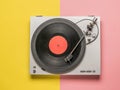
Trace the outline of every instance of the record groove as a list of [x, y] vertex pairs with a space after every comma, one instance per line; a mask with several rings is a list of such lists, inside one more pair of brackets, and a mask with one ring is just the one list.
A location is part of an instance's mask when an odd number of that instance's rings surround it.
[[[33, 35], [32, 41], [31, 44], [31, 50], [33, 54], [33, 56], [38, 65], [46, 71], [52, 73], [59, 74], [68, 72], [75, 68], [81, 61], [84, 55], [86, 46], [85, 37], [84, 38], [79, 45], [73, 54], [73, 58], [71, 59], [71, 63], [66, 63], [64, 59], [67, 57], [72, 50], [76, 44], [84, 34], [83, 34], [81, 30], [77, 25], [70, 21], [65, 19], [59, 18], [54, 18], [56, 19], [52, 19], [45, 22], [39, 26]], [[58, 55], [51, 52], [49, 48], [49, 42], [52, 37], [54, 37], [55, 36], [61, 36], [65, 38], [67, 40], [68, 44], [67, 50], [63, 53]]]

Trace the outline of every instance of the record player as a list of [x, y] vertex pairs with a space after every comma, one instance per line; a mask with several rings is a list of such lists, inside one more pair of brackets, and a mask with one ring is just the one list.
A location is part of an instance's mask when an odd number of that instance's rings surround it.
[[30, 19], [30, 74], [33, 75], [51, 75], [55, 74], [68, 75], [100, 75], [101, 71], [101, 59], [100, 55], [101, 51], [100, 42], [100, 17], [98, 16], [31, 16]]

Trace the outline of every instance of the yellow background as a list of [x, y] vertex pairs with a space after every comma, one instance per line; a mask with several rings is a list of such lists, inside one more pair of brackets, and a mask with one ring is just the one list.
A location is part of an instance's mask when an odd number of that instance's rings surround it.
[[60, 89], [59, 76], [47, 76], [31, 77], [29, 73], [29, 34], [30, 30], [29, 26], [30, 20], [30, 16], [38, 15], [53, 16], [60, 15], [59, 2], [60, 4], [59, 0], [0, 0], [0, 90], [58, 90]]

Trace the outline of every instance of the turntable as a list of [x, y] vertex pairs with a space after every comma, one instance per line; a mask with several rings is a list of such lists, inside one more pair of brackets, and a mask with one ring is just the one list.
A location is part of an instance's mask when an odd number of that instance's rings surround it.
[[68, 75], [100, 75], [101, 58], [100, 57], [100, 17], [96, 16], [58, 16], [54, 17], [50, 16], [31, 16], [30, 21], [30, 74], [33, 75], [51, 75], [55, 74]]

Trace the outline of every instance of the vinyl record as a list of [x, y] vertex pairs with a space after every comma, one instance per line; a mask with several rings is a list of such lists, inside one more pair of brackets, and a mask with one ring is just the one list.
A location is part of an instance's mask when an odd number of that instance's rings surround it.
[[[31, 43], [31, 50], [34, 58], [37, 64], [44, 70], [50, 73], [59, 74], [65, 73], [70, 71], [74, 69], [81, 62], [85, 52], [86, 44], [84, 35], [81, 30], [76, 24], [69, 20], [60, 18], [55, 18], [47, 21], [40, 25], [36, 30], [33, 35]], [[83, 37], [82, 41], [80, 42], [72, 54], [72, 56], [69, 61], [65, 61], [65, 60], [71, 52], [82, 37]]]

